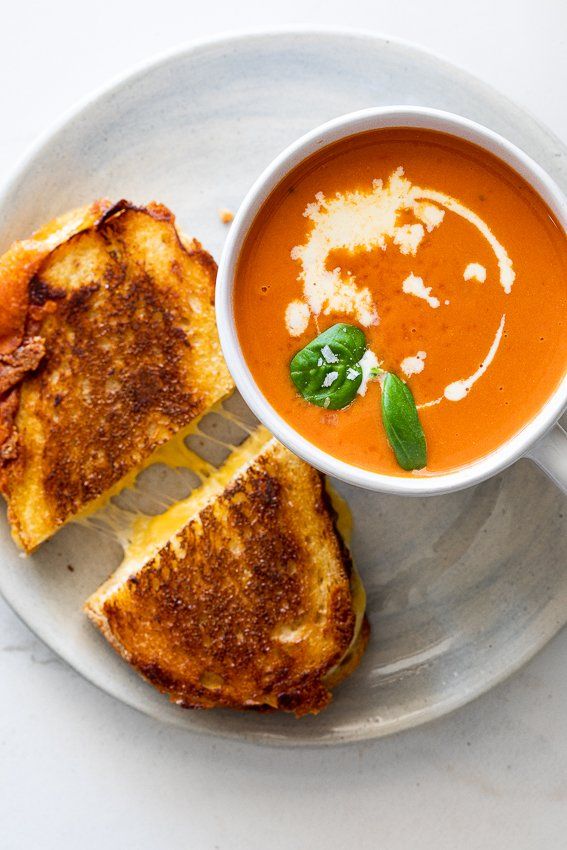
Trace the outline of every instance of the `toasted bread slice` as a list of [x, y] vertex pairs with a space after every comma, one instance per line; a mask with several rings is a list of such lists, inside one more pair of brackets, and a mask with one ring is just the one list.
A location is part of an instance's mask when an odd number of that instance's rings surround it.
[[225, 467], [190, 497], [174, 506], [163, 516], [150, 520], [118, 571], [86, 602], [86, 612], [116, 650], [145, 678], [175, 702], [187, 708], [229, 707], [292, 711], [299, 715], [319, 712], [331, 699], [328, 682], [337, 683], [358, 664], [368, 637], [368, 625], [364, 618], [365, 595], [353, 571], [350, 556], [336, 528], [336, 515], [326, 491], [323, 477], [262, 430], [233, 454]]
[[34, 371], [25, 375], [18, 386], [10, 445], [0, 461], [0, 488], [8, 503], [8, 515], [16, 541], [29, 552], [69, 520], [94, 508], [103, 494], [115, 489], [158, 447], [231, 390], [233, 385], [222, 356], [216, 330], [213, 302], [216, 264], [197, 242], [180, 241], [171, 212], [156, 203], [140, 209], [122, 201], [105, 212], [95, 224], [70, 237], [48, 254], [29, 281], [27, 294], [29, 305], [23, 352], [40, 345]]

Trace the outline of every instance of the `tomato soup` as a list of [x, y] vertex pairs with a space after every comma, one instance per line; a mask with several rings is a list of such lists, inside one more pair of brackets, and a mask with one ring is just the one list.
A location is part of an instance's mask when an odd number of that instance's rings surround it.
[[[496, 449], [529, 421], [561, 382], [567, 367], [567, 235], [544, 202], [514, 170], [479, 147], [449, 135], [425, 130], [392, 127], [341, 140], [307, 159], [278, 185], [257, 215], [245, 239], [237, 269], [234, 291], [234, 311], [240, 344], [254, 379], [269, 402], [300, 434], [336, 458], [366, 469], [392, 475], [444, 473], [465, 466]], [[365, 374], [353, 400], [342, 409], [332, 409], [327, 398], [321, 407], [303, 398], [290, 376], [290, 363], [295, 354], [336, 323], [346, 323], [365, 332], [368, 363], [380, 367]], [[428, 447], [426, 468], [409, 473], [400, 468], [380, 418], [383, 371], [393, 372], [411, 389]], [[337, 372], [329, 373], [323, 384], [331, 389]]]

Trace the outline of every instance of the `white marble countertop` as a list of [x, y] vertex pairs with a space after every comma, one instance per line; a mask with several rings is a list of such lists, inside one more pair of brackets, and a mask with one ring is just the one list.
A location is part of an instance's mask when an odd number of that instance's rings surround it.
[[[456, 714], [420, 729], [374, 743], [329, 750], [263, 750], [254, 746], [206, 739], [156, 724], [97, 691], [41, 645], [0, 600], [0, 847], [4, 850], [113, 848], [147, 850], [164, 846], [208, 850], [323, 848], [471, 850], [552, 850], [567, 847], [567, 632], [563, 632], [517, 676]], [[67, 0], [30, 0], [3, 8], [0, 69], [3, 120], [0, 138], [0, 174], [9, 169], [28, 143], [74, 101], [132, 65], [179, 42], [232, 29], [300, 23], [339, 25], [372, 29], [421, 43], [483, 77], [532, 111], [562, 137], [567, 139], [567, 5], [564, 0], [404, 0], [349, 0], [288, 0], [284, 5], [250, 0], [195, 5], [185, 0], [117, 0], [86, 7]]]

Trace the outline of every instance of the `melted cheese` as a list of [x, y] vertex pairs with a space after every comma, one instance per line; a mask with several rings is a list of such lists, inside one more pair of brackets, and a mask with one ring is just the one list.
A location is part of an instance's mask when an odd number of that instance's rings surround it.
[[104, 511], [119, 494], [126, 489], [134, 488], [140, 474], [154, 464], [163, 463], [172, 468], [180, 466], [191, 469], [201, 476], [210, 474], [213, 467], [186, 447], [184, 442], [186, 438], [197, 431], [201, 416], [187, 427], [176, 434], [169, 441], [155, 449], [143, 463], [129, 471], [126, 475], [98, 497], [90, 502], [73, 518], [73, 522], [85, 522], [94, 515]]
[[223, 492], [224, 488], [237, 472], [245, 470], [248, 464], [253, 462], [259, 451], [273, 437], [264, 427], [260, 426], [242, 445], [234, 450], [220, 470], [205, 462], [185, 446], [186, 433], [182, 432], [152, 455], [153, 462], [163, 463], [171, 468], [183, 467], [197, 474], [201, 478], [202, 484], [185, 499], [179, 500], [161, 514], [151, 516], [138, 512], [128, 530], [123, 561], [113, 575], [100, 589], [97, 595], [102, 602], [110, 595], [145, 563], [152, 558], [194, 517]]
[[[254, 461], [261, 448], [273, 437], [262, 425], [239, 447], [233, 451], [219, 471], [207, 464], [208, 470], [215, 471], [213, 476], [210, 471], [197, 490], [186, 498], [175, 503], [163, 513], [150, 518], [143, 516], [138, 517], [133, 526], [131, 541], [126, 551], [124, 563], [135, 568], [151, 558], [194, 517], [200, 513], [204, 507], [219, 496], [233, 477], [239, 472], [243, 472], [250, 463]], [[194, 457], [202, 464], [202, 460], [183, 445], [169, 444], [163, 448], [160, 461], [168, 466], [177, 467], [182, 466], [198, 473], [200, 468], [195, 464]]]

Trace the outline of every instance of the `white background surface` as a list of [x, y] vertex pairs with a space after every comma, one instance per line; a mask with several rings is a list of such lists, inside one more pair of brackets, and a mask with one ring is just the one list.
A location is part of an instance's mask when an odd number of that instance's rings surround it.
[[[282, 751], [199, 738], [154, 723], [99, 693], [45, 649], [0, 601], [0, 849], [111, 848], [146, 850], [165, 846], [207, 850], [294, 850], [349, 847], [396, 850], [491, 850], [553, 850], [567, 846], [567, 632], [563, 633], [518, 675], [458, 713], [426, 727], [387, 740], [333, 750]], [[302, 23], [368, 28], [413, 40], [437, 51], [494, 84], [567, 138], [567, 4], [562, 0], [388, 0], [325, 0], [286, 0], [285, 4], [245, 1], [192, 4], [191, 0], [121, 0], [85, 5], [64, 0], [4, 6], [0, 36], [0, 74], [3, 121], [0, 136], [0, 175], [8, 170], [35, 135], [78, 98], [151, 55], [184, 41], [232, 29]]]

